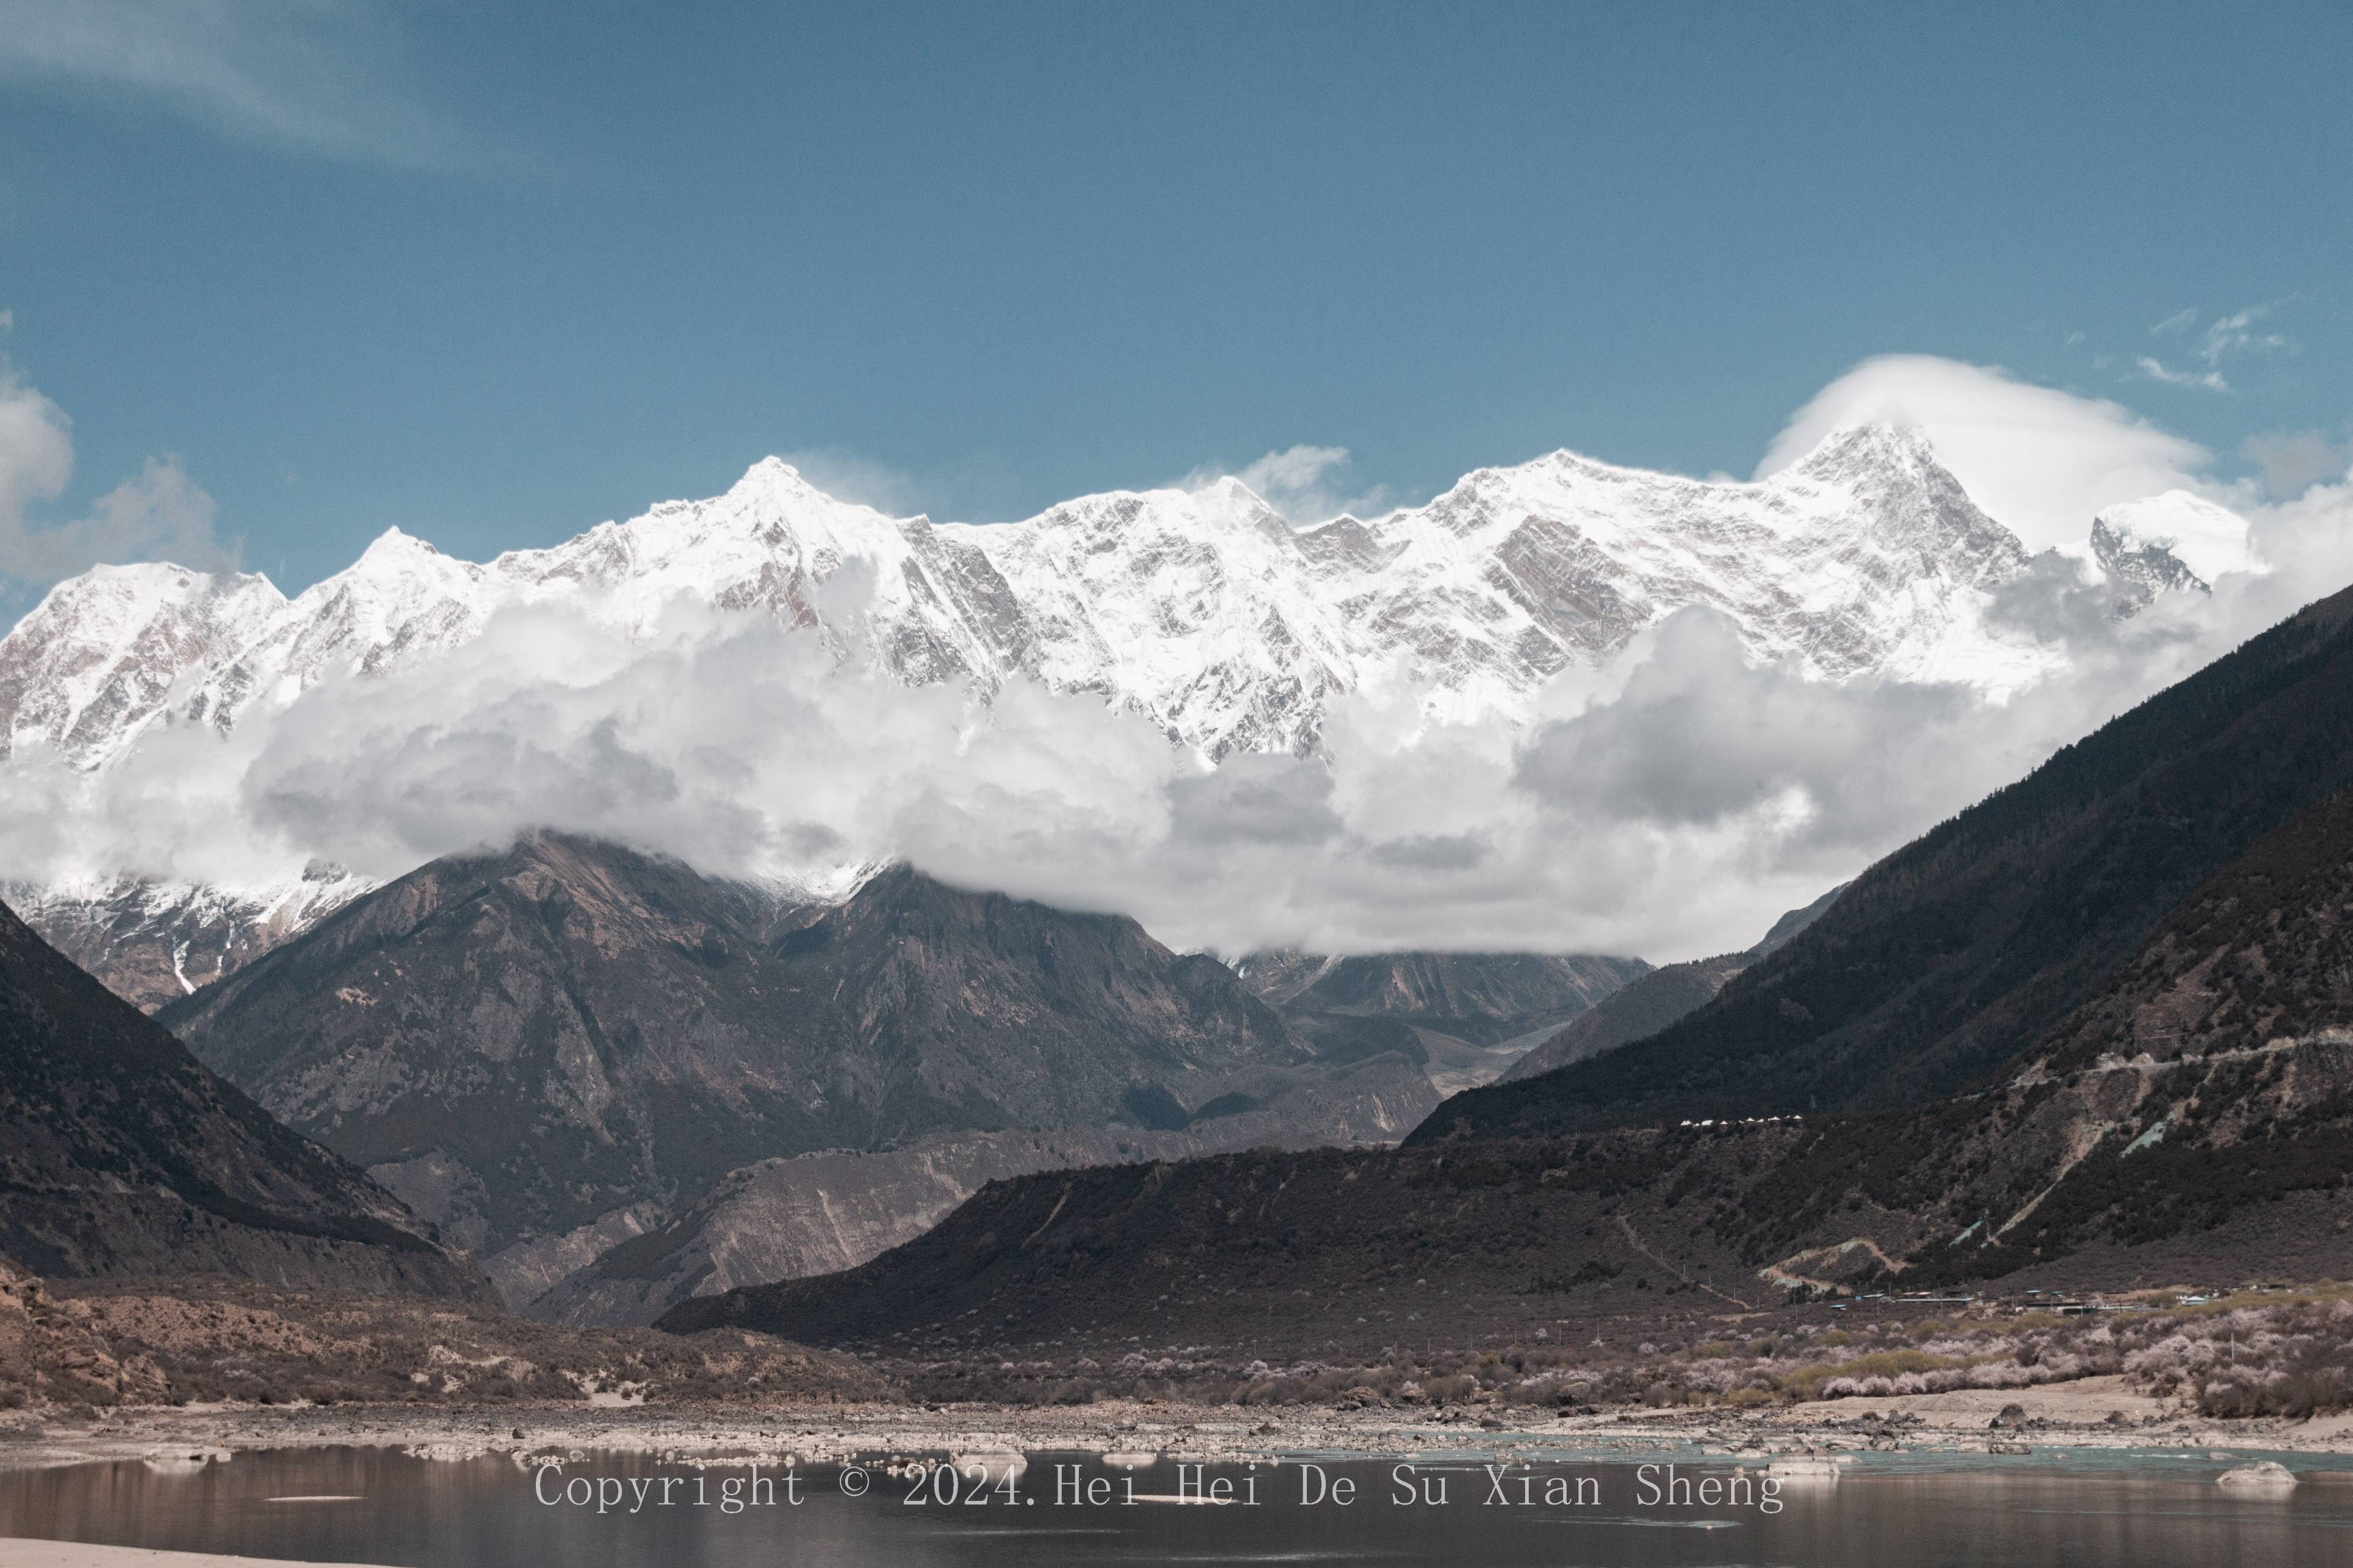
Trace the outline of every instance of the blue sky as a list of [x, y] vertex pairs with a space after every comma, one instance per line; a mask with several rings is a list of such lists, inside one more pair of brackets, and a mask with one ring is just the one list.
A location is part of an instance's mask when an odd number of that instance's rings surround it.
[[1625, 464], [1746, 475], [1796, 408], [1862, 359], [1938, 354], [2118, 403], [2212, 451], [2223, 479], [2297, 441], [2324, 470], [2353, 433], [2353, 15], [2345, 6], [940, 5], [64, 5], [0, 0], [0, 353], [71, 423], [71, 480], [16, 483], [34, 528], [71, 523], [153, 458], [211, 499], [209, 525], [290, 591], [340, 567], [390, 524], [470, 556], [558, 539], [663, 498], [716, 493], [764, 453], [808, 454], [818, 475], [940, 518], [1015, 518], [1081, 491], [1156, 483], [1301, 444], [1349, 449], [1335, 486], [1419, 500], [1469, 468], [1567, 447]]

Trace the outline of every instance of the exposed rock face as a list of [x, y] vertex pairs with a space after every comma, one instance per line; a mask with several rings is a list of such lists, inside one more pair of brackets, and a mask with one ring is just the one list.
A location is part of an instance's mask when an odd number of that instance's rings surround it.
[[241, 966], [306, 929], [375, 884], [339, 868], [319, 865], [283, 885], [233, 892], [219, 888], [118, 878], [93, 884], [12, 889], [20, 916], [49, 942], [124, 999], [149, 1013]]
[[362, 1172], [277, 1122], [243, 1093], [203, 1067], [167, 1032], [69, 963], [4, 908], [0, 908], [0, 1252], [48, 1277], [224, 1273], [327, 1287], [479, 1297], [485, 1289], [480, 1274], [441, 1250], [417, 1219]]
[[2042, 767], [1871, 868], [1788, 946], [1730, 981], [1717, 998], [1630, 1052], [1613, 1052], [1545, 1076], [1474, 1090], [1448, 1103], [1414, 1137], [1535, 1135], [1649, 1121], [1811, 1112], [1918, 1103], [1975, 1085], [2066, 1016], [2142, 946], [2179, 900], [2263, 837], [2353, 781], [2353, 590], [2318, 603], [2054, 756]]
[[89, 1310], [53, 1300], [43, 1280], [25, 1275], [0, 1258], [0, 1401], [19, 1405], [34, 1400], [111, 1405], [119, 1403], [156, 1403], [169, 1396], [169, 1382], [153, 1359], [110, 1344], [92, 1326]]
[[1537, 1076], [1649, 1037], [1713, 1000], [1733, 976], [1785, 945], [1828, 909], [1844, 889], [1843, 883], [1809, 905], [1783, 915], [1760, 942], [1744, 952], [1668, 965], [1642, 975], [1596, 1005], [1511, 1065], [1498, 1081], [1509, 1082]]
[[1175, 1131], [1226, 1114], [1271, 1106], [1294, 1134], [1344, 1139], [1399, 1137], [1436, 1100], [1425, 1079], [1401, 1058], [1356, 1068], [1380, 1089], [1303, 1093], [1335, 1072], [1212, 958], [1170, 954], [1129, 920], [1067, 914], [998, 896], [959, 893], [902, 868], [880, 875], [838, 909], [788, 909], [762, 892], [610, 846], [540, 837], [492, 857], [439, 861], [354, 901], [301, 937], [163, 1013], [204, 1057], [297, 1126], [370, 1169], [475, 1250], [514, 1299], [535, 1295], [608, 1247], [673, 1215], [733, 1169], [765, 1159], [828, 1149], [878, 1149], [941, 1133], [1109, 1126]]
[[704, 1180], [763, 1152], [762, 1137], [809, 1136], [813, 1119], [799, 1099], [757, 1067], [776, 981], [762, 967], [769, 928], [786, 914], [756, 890], [706, 880], [675, 864], [537, 839], [495, 858], [437, 862], [347, 906], [299, 940], [164, 1011], [164, 1019], [216, 1066], [291, 1121], [383, 1176], [462, 1244], [481, 1253], [589, 1224], [693, 1176], [652, 1169], [655, 1149], [708, 1152]]
[[511, 1244], [485, 1260], [485, 1268], [501, 1301], [513, 1311], [531, 1312], [532, 1304], [576, 1273], [593, 1265], [601, 1255], [661, 1225], [670, 1211], [666, 1202], [649, 1198], [611, 1211], [562, 1234], [533, 1237]]

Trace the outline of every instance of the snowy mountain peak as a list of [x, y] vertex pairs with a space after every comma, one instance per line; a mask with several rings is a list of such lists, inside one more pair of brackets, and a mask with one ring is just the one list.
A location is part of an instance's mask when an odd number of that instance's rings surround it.
[[434, 555], [440, 553], [432, 544], [393, 525], [388, 527], [372, 542], [359, 559], [364, 563], [372, 558], [396, 559], [405, 555], [419, 552]]
[[2103, 519], [2094, 518], [2088, 542], [2089, 554], [2114, 594], [2110, 615], [2122, 620], [2140, 612], [2159, 594], [2170, 591], [2209, 592], [2210, 586], [2172, 553], [2166, 542], [2147, 542], [2111, 528]]
[[[868, 510], [856, 503], [839, 500], [812, 485], [797, 468], [773, 455], [753, 464], [724, 495], [722, 500], [778, 506]], [[700, 504], [690, 501], [680, 503], [691, 509]]]
[[485, 567], [445, 554], [424, 541], [395, 530], [378, 537], [353, 566], [297, 596], [315, 603], [341, 595], [383, 604], [387, 614], [401, 617], [432, 598], [475, 598], [488, 574]]
[[341, 621], [353, 636], [394, 636], [402, 625], [461, 610], [478, 610], [486, 568], [443, 554], [427, 542], [395, 528], [375, 538], [353, 565], [304, 591], [293, 605]]
[[2112, 538], [2115, 548], [2127, 553], [2156, 549], [2171, 556], [2205, 586], [2227, 573], [2263, 573], [2269, 568], [2254, 554], [2246, 521], [2225, 508], [2179, 489], [2105, 509], [2095, 520], [2095, 529]]
[[1914, 426], [1886, 423], [1867, 423], [1833, 428], [1808, 454], [1790, 467], [1793, 470], [1817, 475], [1840, 475], [1874, 468], [1934, 468], [1942, 473], [1943, 466], [1926, 433]]
[[1223, 506], [1240, 515], [1247, 515], [1254, 520], [1263, 517], [1281, 518], [1281, 514], [1237, 476], [1226, 475], [1216, 479], [1206, 489], [1217, 496]]
[[[804, 561], [828, 556], [827, 571], [840, 559], [855, 556], [891, 559], [899, 555], [905, 521], [858, 502], [839, 500], [814, 486], [793, 466], [771, 456], [754, 465], [724, 495], [712, 501], [684, 503], [675, 509], [659, 509], [654, 517], [689, 521], [689, 534], [704, 540], [728, 534], [780, 545], [787, 539], [797, 543]], [[643, 529], [652, 516], [629, 526]]]

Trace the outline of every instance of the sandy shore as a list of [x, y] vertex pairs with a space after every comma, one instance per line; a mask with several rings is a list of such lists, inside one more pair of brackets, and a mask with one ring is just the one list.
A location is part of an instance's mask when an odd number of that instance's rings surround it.
[[[155, 1550], [22, 1538], [0, 1538], [0, 1559], [13, 1568], [287, 1568], [286, 1560]], [[305, 1563], [302, 1568], [369, 1568], [369, 1564]]]
[[[111, 1459], [191, 1459], [257, 1450], [335, 1446], [385, 1447], [432, 1458], [511, 1455], [520, 1462], [595, 1449], [642, 1452], [684, 1465], [758, 1457], [819, 1464], [888, 1454], [1130, 1451], [1213, 1461], [1332, 1450], [1378, 1456], [1465, 1450], [1508, 1457], [1683, 1447], [1741, 1457], [1866, 1451], [2011, 1452], [2021, 1442], [2038, 1449], [2158, 1448], [2353, 1454], [2353, 1416], [2229, 1422], [2201, 1419], [2173, 1404], [2133, 1393], [2116, 1377], [2024, 1390], [1980, 1391], [1815, 1403], [1742, 1413], [1723, 1406], [1561, 1416], [1524, 1409], [1475, 1405], [1445, 1409], [1199, 1406], [1121, 1400], [1063, 1407], [864, 1405], [673, 1407], [234, 1406], [120, 1409], [86, 1420], [43, 1419], [20, 1411], [0, 1417], [0, 1468], [39, 1467]], [[1994, 1418], [2012, 1404], [2024, 1410], [2024, 1427], [1994, 1429]]]

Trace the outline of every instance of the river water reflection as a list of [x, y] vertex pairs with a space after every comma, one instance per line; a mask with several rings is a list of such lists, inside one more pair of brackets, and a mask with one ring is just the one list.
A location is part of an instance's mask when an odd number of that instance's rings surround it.
[[872, 1468], [679, 1467], [638, 1453], [588, 1454], [555, 1471], [525, 1468], [504, 1457], [437, 1462], [370, 1448], [250, 1453], [225, 1462], [121, 1462], [0, 1474], [0, 1533], [286, 1559], [443, 1568], [749, 1568], [780, 1563], [901, 1568], [1049, 1568], [1057, 1564], [1251, 1563], [1682, 1565], [1790, 1564], [1819, 1568], [2063, 1563], [2091, 1568], [2353, 1563], [2353, 1487], [2316, 1477], [2278, 1496], [2233, 1496], [2212, 1482], [2226, 1463], [2178, 1456], [1866, 1456], [1835, 1480], [1768, 1481], [1761, 1468], [1690, 1455], [1578, 1457], [1491, 1468], [1482, 1456], [1425, 1457], [1416, 1463], [1310, 1456], [1271, 1465], [1197, 1467], [1138, 1456], [1113, 1466], [1094, 1456], [1032, 1455], [1017, 1475], [997, 1460], [921, 1481]]

